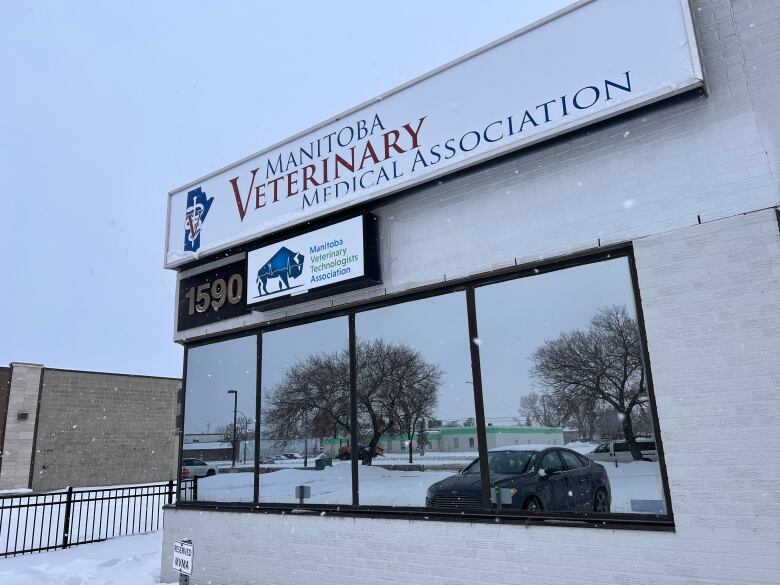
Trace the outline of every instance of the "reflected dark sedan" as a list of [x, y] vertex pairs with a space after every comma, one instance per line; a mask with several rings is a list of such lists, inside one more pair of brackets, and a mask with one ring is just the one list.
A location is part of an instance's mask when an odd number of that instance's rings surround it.
[[[518, 510], [560, 512], [590, 512], [609, 513], [611, 501], [611, 490], [606, 470], [599, 464], [569, 449], [545, 445], [518, 445], [491, 449], [488, 454], [491, 490], [504, 487], [501, 508]], [[481, 507], [481, 490], [479, 458], [460, 473], [431, 485], [426, 492], [426, 507], [460, 509]]]

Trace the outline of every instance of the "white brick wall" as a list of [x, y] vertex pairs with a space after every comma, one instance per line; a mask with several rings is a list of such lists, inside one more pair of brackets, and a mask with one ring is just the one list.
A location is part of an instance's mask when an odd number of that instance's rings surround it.
[[756, 584], [777, 585], [780, 574], [780, 246], [780, 227], [774, 210], [766, 210], [637, 240], [635, 251], [659, 415], [676, 524], [676, 533], [370, 519], [360, 519], [175, 510], [166, 511], [162, 566], [164, 580], [174, 580], [170, 567], [170, 544], [173, 539], [192, 538], [196, 553], [193, 583], [360, 585], [387, 583], [464, 584], [485, 583], [681, 585], [723, 585]]

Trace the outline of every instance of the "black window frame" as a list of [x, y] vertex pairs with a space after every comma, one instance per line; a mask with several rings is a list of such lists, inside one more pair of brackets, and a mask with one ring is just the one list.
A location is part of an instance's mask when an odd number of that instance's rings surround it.
[[[633, 247], [627, 243], [572, 255], [556, 260], [503, 269], [404, 292], [316, 311], [302, 316], [285, 317], [271, 323], [244, 328], [233, 332], [194, 339], [184, 344], [181, 411], [183, 419], [186, 412], [187, 364], [190, 349], [255, 334], [257, 353], [256, 382], [256, 420], [260, 420], [262, 397], [260, 390], [262, 367], [262, 348], [264, 333], [342, 316], [348, 317], [349, 338], [352, 418], [357, 418], [356, 388], [355, 315], [361, 312], [456, 292], [465, 292], [469, 339], [479, 338], [475, 293], [477, 288], [495, 283], [529, 277], [623, 257], [628, 261], [636, 311], [643, 366], [647, 380], [648, 396], [667, 514], [614, 513], [604, 514], [593, 513], [539, 512], [493, 510], [490, 500], [487, 439], [482, 390], [482, 379], [478, 344], [470, 342], [477, 432], [478, 462], [481, 468], [483, 504], [482, 509], [444, 510], [421, 507], [403, 507], [364, 505], [359, 504], [358, 465], [358, 450], [353, 450], [351, 462], [353, 505], [259, 503], [260, 474], [254, 473], [253, 502], [187, 501], [181, 496], [188, 491], [182, 487], [181, 464], [178, 473], [179, 496], [174, 506], [184, 509], [216, 509], [262, 513], [317, 512], [321, 514], [360, 517], [414, 519], [423, 521], [453, 521], [555, 525], [582, 527], [674, 531], [674, 518], [657, 409]], [[255, 435], [255, 471], [259, 466], [259, 431]], [[353, 419], [351, 444], [358, 444], [357, 423]], [[179, 441], [179, 458], [183, 447], [183, 421]]]

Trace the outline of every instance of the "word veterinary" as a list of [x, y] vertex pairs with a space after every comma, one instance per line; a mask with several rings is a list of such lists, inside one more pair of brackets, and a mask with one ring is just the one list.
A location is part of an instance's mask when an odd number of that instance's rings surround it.
[[[291, 150], [285, 159], [281, 153], [275, 158], [267, 159], [264, 171], [265, 182], [258, 178], [259, 167], [250, 171], [248, 188], [242, 192], [238, 176], [230, 179], [240, 219], [243, 222], [254, 198], [254, 209], [258, 209], [316, 187], [327, 185], [344, 177], [346, 173], [360, 172], [368, 165], [374, 165], [419, 147], [419, 133], [426, 117], [419, 118], [416, 123], [405, 123], [400, 128], [387, 131], [379, 116], [375, 114], [371, 123], [361, 120], [309, 143], [308, 147], [300, 147], [297, 153]], [[333, 151], [336, 146], [346, 149], [336, 155]], [[364, 143], [349, 146], [364, 139]]]

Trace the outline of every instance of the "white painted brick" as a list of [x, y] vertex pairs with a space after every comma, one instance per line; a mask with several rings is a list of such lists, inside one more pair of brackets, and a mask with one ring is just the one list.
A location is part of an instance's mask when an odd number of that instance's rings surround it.
[[[196, 545], [196, 571], [193, 583], [355, 584], [376, 583], [521, 583], [710, 584], [714, 585], [775, 584], [780, 570], [780, 447], [777, 438], [780, 402], [780, 339], [776, 328], [780, 302], [776, 271], [780, 264], [780, 230], [774, 210], [766, 210], [637, 240], [634, 246], [677, 532], [672, 533], [499, 525], [167, 510], [162, 578], [170, 580], [170, 540], [191, 537]], [[673, 343], [677, 337], [691, 341], [685, 345]]]

